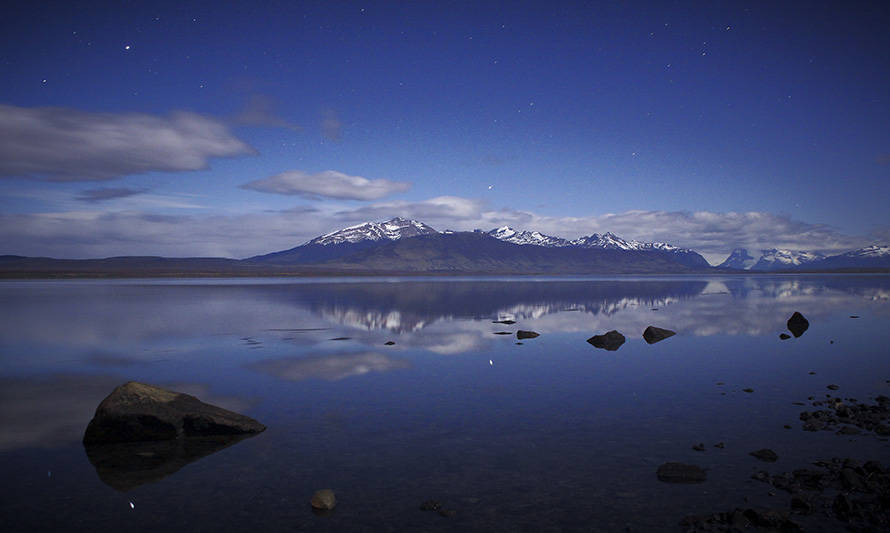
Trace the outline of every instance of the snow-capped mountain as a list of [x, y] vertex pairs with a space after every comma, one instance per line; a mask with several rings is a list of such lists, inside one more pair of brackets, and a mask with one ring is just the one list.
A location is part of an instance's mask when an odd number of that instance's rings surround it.
[[890, 245], [872, 245], [867, 247], [837, 255], [831, 257], [856, 258], [867, 258], [890, 257]]
[[777, 270], [793, 268], [804, 266], [825, 259], [824, 255], [815, 252], [779, 249], [769, 249], [767, 250], [762, 250], [762, 254], [758, 261], [751, 268], [751, 270]]
[[718, 268], [722, 268], [741, 269], [746, 270], [751, 268], [757, 261], [754, 257], [750, 256], [746, 248], [735, 248], [727, 258], [722, 263], [718, 265]]
[[706, 267], [710, 266], [705, 259], [696, 252], [690, 249], [680, 248], [670, 244], [658, 242], [650, 243], [624, 239], [610, 232], [602, 234], [594, 234], [569, 241], [569, 240], [530, 231], [518, 231], [507, 226], [488, 231], [488, 235], [503, 241], [521, 245], [535, 245], [547, 247], [574, 247], [579, 248], [634, 251], [653, 251], [669, 253], [679, 262], [688, 266], [699, 267]]
[[346, 243], [356, 243], [364, 241], [394, 240], [421, 235], [438, 233], [435, 229], [421, 222], [400, 217], [396, 217], [384, 222], [368, 222], [352, 226], [326, 234], [311, 240], [306, 244], [330, 245]]
[[518, 231], [506, 226], [490, 230], [487, 234], [500, 240], [520, 245], [535, 245], [549, 247], [564, 247], [572, 245], [571, 241], [557, 237], [542, 234], [536, 231]]
[[872, 245], [867, 247], [841, 254], [830, 256], [807, 267], [822, 269], [847, 268], [862, 269], [878, 268], [879, 269], [890, 268], [890, 245]]

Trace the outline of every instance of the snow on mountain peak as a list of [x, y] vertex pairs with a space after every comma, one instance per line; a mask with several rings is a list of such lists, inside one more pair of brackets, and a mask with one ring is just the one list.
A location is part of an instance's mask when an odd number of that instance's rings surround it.
[[365, 241], [393, 240], [427, 234], [438, 233], [435, 229], [421, 222], [400, 217], [396, 217], [387, 221], [381, 222], [366, 222], [338, 230], [321, 236], [310, 241], [309, 244], [332, 245], [330, 244], [353, 243]]
[[536, 231], [518, 231], [508, 226], [505, 226], [488, 231], [488, 235], [500, 240], [520, 245], [535, 245], [549, 247], [564, 247], [570, 245], [569, 241], [561, 238], [542, 234]]

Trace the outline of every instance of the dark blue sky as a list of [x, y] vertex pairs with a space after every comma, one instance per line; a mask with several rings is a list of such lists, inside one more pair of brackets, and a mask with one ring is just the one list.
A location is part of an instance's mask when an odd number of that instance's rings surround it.
[[737, 246], [839, 251], [890, 239], [890, 10], [885, 3], [668, 3], [658, 2], [533, 3], [281, 3], [47, 2], [37, 6], [23, 2], [7, 10], [2, 20], [0, 107], [0, 253], [78, 257], [125, 254], [244, 256], [288, 247], [344, 225], [402, 215], [421, 219], [439, 229], [487, 229], [504, 224], [569, 237], [605, 231], [643, 240], [663, 240], [698, 249], [713, 261]]

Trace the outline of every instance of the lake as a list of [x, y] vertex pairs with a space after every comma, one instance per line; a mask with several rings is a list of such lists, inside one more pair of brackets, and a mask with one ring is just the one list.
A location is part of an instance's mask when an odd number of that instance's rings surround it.
[[[6, 531], [278, 531], [678, 531], [684, 515], [713, 513], [738, 507], [789, 508], [789, 494], [750, 477], [761, 469], [776, 475], [836, 457], [889, 461], [888, 438], [868, 431], [851, 435], [805, 430], [799, 414], [827, 394], [868, 404], [890, 391], [890, 275], [764, 275], [699, 277], [523, 278], [37, 280], [0, 282], [0, 461], [4, 482], [0, 491], [0, 519]], [[80, 439], [98, 403], [118, 385], [131, 380], [163, 386], [251, 416], [269, 428], [257, 436], [143, 465], [89, 457]], [[672, 461], [694, 464], [707, 470], [707, 481], [695, 484], [662, 483], [655, 474], [660, 464]], [[334, 489], [339, 505], [328, 515], [313, 514], [308, 503], [315, 489]], [[627, 341], [615, 351], [596, 349], [586, 339], [611, 330], [623, 332]], [[795, 310], [807, 317], [810, 326], [799, 338], [779, 339]], [[676, 331], [676, 335], [650, 346], [641, 336], [649, 324]], [[835, 530], [838, 524], [813, 515], [798, 519], [811, 530]], [[748, 454], [763, 447], [776, 451], [778, 461], [766, 464]], [[437, 500], [450, 517], [418, 509], [426, 500]], [[517, 340], [519, 329], [539, 332], [538, 338]]]

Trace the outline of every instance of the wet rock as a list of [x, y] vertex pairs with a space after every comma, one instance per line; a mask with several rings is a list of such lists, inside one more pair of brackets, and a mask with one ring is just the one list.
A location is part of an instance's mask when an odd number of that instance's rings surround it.
[[644, 340], [649, 344], [653, 344], [676, 334], [675, 332], [670, 330], [656, 327], [650, 325], [644, 330], [643, 335]]
[[669, 462], [661, 465], [657, 471], [657, 476], [660, 481], [671, 483], [700, 483], [706, 481], [706, 474], [705, 470], [698, 466], [675, 462]]
[[532, 331], [518, 330], [516, 334], [517, 339], [527, 339], [539, 337], [539, 333]]
[[193, 396], [137, 382], [131, 381], [116, 388], [99, 405], [84, 434], [83, 441], [85, 445], [126, 442], [151, 441], [215, 435], [255, 434], [266, 430], [265, 426], [251, 418], [225, 409], [202, 402]]
[[786, 340], [790, 338], [791, 338], [791, 336], [785, 333], [781, 333], [780, 332], [779, 337], [781, 340]]
[[322, 489], [315, 492], [310, 500], [310, 504], [313, 509], [324, 510], [332, 510], [336, 505], [336, 499], [334, 491], [331, 489]]
[[733, 510], [710, 515], [694, 516], [688, 516], [679, 523], [689, 532], [748, 531], [766, 531], [794, 533], [803, 531], [799, 525], [789, 519], [788, 513], [776, 510], [761, 510], [737, 508]]
[[419, 508], [422, 511], [437, 511], [442, 508], [440, 502], [433, 500], [427, 500], [422, 502]]
[[767, 462], [775, 462], [778, 458], [777, 454], [773, 451], [769, 449], [761, 449], [748, 454], [762, 461]]
[[803, 514], [810, 514], [814, 512], [814, 507], [808, 495], [803, 493], [797, 493], [792, 495], [790, 503], [792, 512]]
[[791, 317], [788, 320], [786, 325], [789, 331], [796, 337], [800, 337], [809, 327], [809, 322], [800, 312], [795, 311]]
[[615, 351], [625, 342], [625, 338], [621, 333], [616, 330], [612, 330], [602, 335], [596, 335], [588, 339], [587, 342], [594, 346], [594, 347], [604, 349], [608, 351]]

